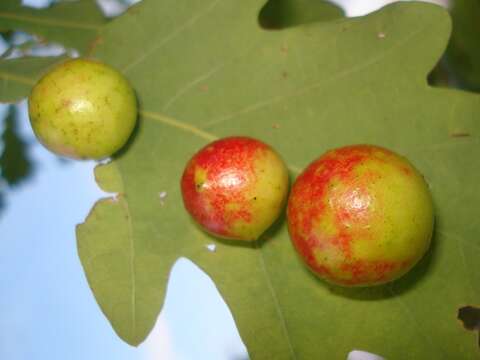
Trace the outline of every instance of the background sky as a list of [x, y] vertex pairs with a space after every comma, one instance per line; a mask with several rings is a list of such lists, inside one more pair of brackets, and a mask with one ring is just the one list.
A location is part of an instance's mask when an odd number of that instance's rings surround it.
[[[25, 101], [18, 105], [19, 115], [16, 120], [22, 137], [31, 144], [28, 151], [35, 165], [35, 173], [20, 186], [10, 189], [0, 184], [7, 191], [4, 210], [0, 215], [0, 360], [66, 359], [157, 360], [210, 360], [247, 359], [247, 354], [230, 313], [209, 277], [187, 259], [179, 259], [171, 271], [165, 305], [149, 338], [138, 348], [130, 347], [118, 338], [101, 312], [89, 288], [77, 254], [75, 235], [75, 225], [83, 221], [95, 201], [106, 195], [97, 186], [93, 177], [94, 161], [61, 161], [36, 142], [28, 121]], [[359, 16], [374, 10], [391, 1], [371, 0], [335, 0], [334, 2], [343, 6], [348, 16]], [[101, 8], [116, 15], [123, 10], [115, 0], [104, 0]], [[47, 6], [50, 0], [29, 0], [28, 5]], [[358, 352], [350, 355], [349, 360], [366, 359], [365, 355]], [[0, 119], [4, 117], [6, 106], [0, 104]], [[0, 42], [0, 54], [5, 50], [6, 44]], [[0, 133], [4, 122], [0, 121]]]

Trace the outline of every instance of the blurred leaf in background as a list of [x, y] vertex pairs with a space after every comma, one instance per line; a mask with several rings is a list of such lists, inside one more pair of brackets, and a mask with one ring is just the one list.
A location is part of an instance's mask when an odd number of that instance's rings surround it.
[[315, 0], [276, 0], [267, 2], [260, 12], [259, 17], [259, 22], [264, 28], [271, 29], [280, 29], [303, 24], [319, 21], [325, 21], [340, 18], [344, 15], [342, 9], [335, 5], [325, 1]]
[[16, 29], [48, 40], [51, 42], [61, 43], [64, 47], [76, 49], [81, 52], [86, 52], [91, 44], [91, 40], [96, 36], [102, 25], [106, 24], [106, 19], [98, 7], [94, 0], [65, 1], [59, 2], [45, 9], [36, 9], [23, 6], [20, 0], [2, 0], [0, 6], [0, 28], [7, 30]]
[[476, 0], [452, 0], [449, 5], [449, 9], [452, 19], [453, 27], [451, 37], [448, 44], [447, 50], [441, 60], [429, 75], [429, 82], [434, 85], [476, 91], [480, 91], [480, 1]]
[[9, 106], [7, 115], [5, 119], [4, 129], [1, 138], [3, 147], [3, 151], [0, 157], [1, 178], [11, 187], [19, 185], [31, 175], [33, 171], [33, 164], [28, 155], [28, 148], [29, 144], [22, 138], [17, 129], [19, 124], [17, 124], [18, 118], [15, 106]]
[[453, 22], [453, 29], [446, 55], [447, 60], [450, 62], [454, 72], [458, 75], [462, 83], [464, 83], [466, 88], [478, 91], [480, 91], [480, 0], [454, 0], [450, 11]]
[[5, 204], [5, 198], [9, 188], [13, 188], [20, 185], [30, 177], [34, 171], [34, 164], [32, 160], [29, 156], [29, 144], [18, 131], [18, 114], [15, 106], [11, 105], [8, 107], [6, 116], [4, 121], [0, 144], [2, 150], [0, 154], [0, 198], [0, 212]]

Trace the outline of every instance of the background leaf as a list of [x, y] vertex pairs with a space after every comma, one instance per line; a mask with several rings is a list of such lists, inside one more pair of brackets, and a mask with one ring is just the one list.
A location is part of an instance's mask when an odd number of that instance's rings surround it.
[[5, 122], [5, 126], [1, 138], [1, 142], [3, 146], [3, 150], [0, 156], [0, 179], [2, 179], [9, 185], [14, 187], [30, 176], [33, 170], [33, 164], [28, 155], [28, 143], [23, 139], [20, 136], [17, 129], [17, 119], [15, 107], [10, 106]]
[[106, 21], [94, 0], [85, 0], [60, 2], [52, 6], [48, 9], [33, 9], [22, 6], [20, 0], [2, 0], [0, 3], [0, 29], [3, 31], [12, 29], [19, 30], [56, 42], [63, 44], [66, 48], [74, 48], [84, 54], [92, 44], [92, 41], [96, 36], [101, 27]]
[[66, 58], [52, 57], [25, 57], [21, 58], [0, 60], [0, 97], [3, 102], [14, 103], [28, 96], [32, 87], [47, 69]]
[[467, 87], [480, 91], [480, 48], [478, 40], [480, 37], [480, 2], [477, 0], [455, 0], [451, 9], [451, 13], [453, 20], [453, 29], [451, 38], [447, 52], [447, 58], [454, 73], [458, 76]]
[[[49, 42], [57, 42], [68, 48], [75, 49], [83, 55], [87, 55], [102, 41], [98, 36], [100, 29], [107, 22], [94, 0], [85, 0], [62, 2], [53, 5], [47, 9], [37, 9], [22, 7], [20, 0], [1, 0], [0, 5], [0, 30], [7, 32], [13, 30], [27, 32]], [[0, 59], [0, 98], [4, 102], [16, 102], [27, 96], [31, 88], [46, 70], [58, 62], [65, 60], [65, 57], [24, 57], [13, 59]]]
[[35, 168], [34, 163], [29, 154], [30, 143], [22, 137], [18, 129], [18, 123], [19, 119], [16, 107], [10, 104], [7, 109], [5, 116], [3, 127], [0, 140], [0, 215], [2, 215], [4, 208], [7, 203], [8, 194], [8, 190], [21, 185], [33, 175]]
[[292, 26], [314, 22], [332, 20], [343, 16], [343, 12], [338, 6], [324, 1], [314, 0], [270, 0], [261, 10], [259, 16], [259, 22], [264, 28], [275, 29], [286, 28]]
[[[342, 359], [354, 348], [374, 352], [391, 359], [477, 359], [476, 333], [466, 331], [456, 318], [459, 307], [477, 303], [480, 295], [480, 273], [476, 270], [480, 248], [478, 215], [480, 196], [477, 185], [480, 169], [474, 165], [480, 149], [479, 126], [480, 97], [470, 93], [428, 87], [425, 77], [445, 49], [450, 30], [449, 14], [437, 7], [418, 3], [392, 5], [366, 17], [293, 27], [280, 31], [263, 31], [257, 17], [264, 3], [259, 0], [202, 2], [198, 1], [145, 0], [101, 29], [93, 55], [121, 70], [133, 82], [141, 103], [140, 124], [128, 147], [109, 164], [96, 168], [97, 181], [104, 190], [118, 194], [98, 202], [85, 222], [77, 229], [79, 254], [98, 303], [119, 335], [130, 344], [139, 344], [149, 332], [162, 305], [168, 273], [174, 261], [184, 255], [210, 274], [232, 311], [252, 359]], [[251, 247], [230, 244], [210, 238], [194, 225], [182, 207], [178, 183], [185, 163], [199, 147], [216, 138], [233, 134], [254, 136], [272, 144], [284, 157], [294, 175], [328, 148], [353, 143], [371, 143], [385, 146], [409, 157], [428, 179], [436, 206], [436, 231], [431, 251], [411, 273], [393, 284], [373, 288], [345, 289], [329, 286], [310, 274], [293, 252], [283, 220], [265, 234], [263, 241]], [[215, 253], [205, 247], [210, 243], [217, 244]], [[167, 198], [159, 199], [160, 192], [166, 192]]]

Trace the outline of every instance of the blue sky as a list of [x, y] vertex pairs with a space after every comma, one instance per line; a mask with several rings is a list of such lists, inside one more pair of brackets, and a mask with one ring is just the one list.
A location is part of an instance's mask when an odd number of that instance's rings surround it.
[[[99, 309], [89, 288], [77, 255], [74, 230], [76, 224], [82, 222], [95, 201], [105, 195], [97, 186], [93, 178], [94, 162], [74, 161], [62, 162], [36, 142], [29, 124], [24, 102], [18, 106], [22, 113], [17, 120], [23, 137], [32, 143], [30, 154], [35, 161], [36, 169], [34, 176], [21, 186], [7, 192], [5, 211], [0, 216], [0, 359], [11, 360], [101, 359], [212, 360], [224, 360], [245, 357], [246, 353], [230, 313], [209, 277], [187, 259], [180, 259], [172, 269], [164, 308], [151, 335], [139, 348], [131, 348], [118, 338]], [[381, 5], [386, 1], [376, 1], [362, 2], [345, 0], [348, 15], [360, 15]], [[28, 0], [39, 5], [47, 4], [49, 0]], [[0, 120], [6, 108], [0, 104]], [[195, 297], [195, 308], [189, 301]]]

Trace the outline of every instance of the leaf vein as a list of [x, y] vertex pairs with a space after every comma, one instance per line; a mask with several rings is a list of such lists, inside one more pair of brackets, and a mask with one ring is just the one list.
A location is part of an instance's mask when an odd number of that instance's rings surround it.
[[136, 66], [143, 62], [147, 57], [161, 48], [165, 45], [171, 40], [193, 25], [201, 18], [207, 14], [214, 9], [216, 5], [221, 1], [219, 0], [215, 0], [203, 11], [196, 14], [183, 24], [178, 27], [162, 39], [154, 46], [148, 50], [142, 53], [142, 55], [132, 62], [126, 65], [122, 70], [123, 73], [126, 73]]
[[214, 75], [217, 71], [223, 67], [223, 64], [222, 64], [215, 67], [206, 73], [189, 82], [189, 83], [185, 85], [173, 96], [166, 102], [163, 108], [163, 111], [165, 111], [169, 108], [186, 93], [196, 85], [203, 81], [207, 80], [209, 78]]
[[[420, 330], [421, 326], [412, 312], [406, 304], [397, 293], [395, 293], [393, 286], [387, 286], [388, 289], [391, 293], [393, 297], [410, 319], [414, 324], [417, 331], [426, 341], [429, 345], [433, 352], [434, 349], [439, 349], [437, 348], [439, 347], [432, 343], [432, 342], [429, 336], [425, 336], [423, 332]], [[442, 352], [441, 351], [438, 355], [442, 354]], [[441, 358], [444, 359], [443, 355]]]
[[[203, 130], [187, 123], [185, 123], [170, 117], [153, 112], [144, 110], [142, 110], [138, 113], [144, 117], [153, 120], [157, 121], [165, 125], [167, 125], [197, 136], [205, 140], [210, 141], [214, 141], [219, 139], [219, 137], [212, 133]], [[293, 165], [287, 164], [287, 168], [294, 173], [297, 174], [301, 172], [301, 169], [298, 167]]]
[[143, 116], [159, 122], [184, 131], [195, 135], [208, 141], [213, 141], [219, 138], [218, 137], [208, 132], [202, 130], [194, 126], [177, 120], [173, 118], [150, 111], [143, 110], [139, 112]]
[[114, 249], [116, 250], [111, 250], [99, 253], [93, 254], [88, 258], [85, 259], [85, 263], [87, 267], [91, 267], [94, 262], [97, 261], [103, 257], [106, 257], [111, 255], [115, 255], [119, 253], [123, 253], [123, 251], [122, 250]]
[[23, 76], [10, 74], [9, 73], [1, 72], [0, 73], [0, 78], [2, 78], [6, 81], [13, 80], [13, 81], [27, 85], [33, 85], [36, 83], [31, 79], [33, 78], [28, 78]]
[[283, 315], [277, 295], [268, 275], [264, 258], [263, 251], [262, 247], [255, 243], [255, 245], [260, 251], [260, 262], [261, 268], [266, 280], [267, 285], [273, 299], [275, 309], [280, 320], [283, 332], [287, 342], [290, 353], [292, 359], [297, 359], [296, 355], [294, 351], [287, 327], [286, 321]]
[[[135, 247], [133, 239], [133, 234], [132, 219], [128, 203], [126, 199], [122, 198], [120, 202], [126, 213], [128, 217], [127, 221], [128, 237], [130, 245], [130, 254], [131, 254], [129, 263], [131, 276], [131, 286], [132, 292], [130, 301], [131, 309], [132, 332], [134, 337], [136, 337], [136, 279], [135, 272], [136, 266], [135, 251]], [[121, 171], [118, 171], [122, 189], [125, 189], [125, 185]]]
[[476, 244], [471, 244], [465, 241], [459, 236], [446, 232], [442, 231], [438, 232], [440, 233], [447, 237], [454, 238], [456, 241], [459, 253], [462, 260], [462, 264], [467, 278], [468, 278], [468, 282], [469, 286], [472, 296], [476, 293], [474, 288], [468, 267], [465, 251], [463, 248], [462, 243], [467, 243], [474, 246], [474, 247], [478, 249], [475, 245]]

